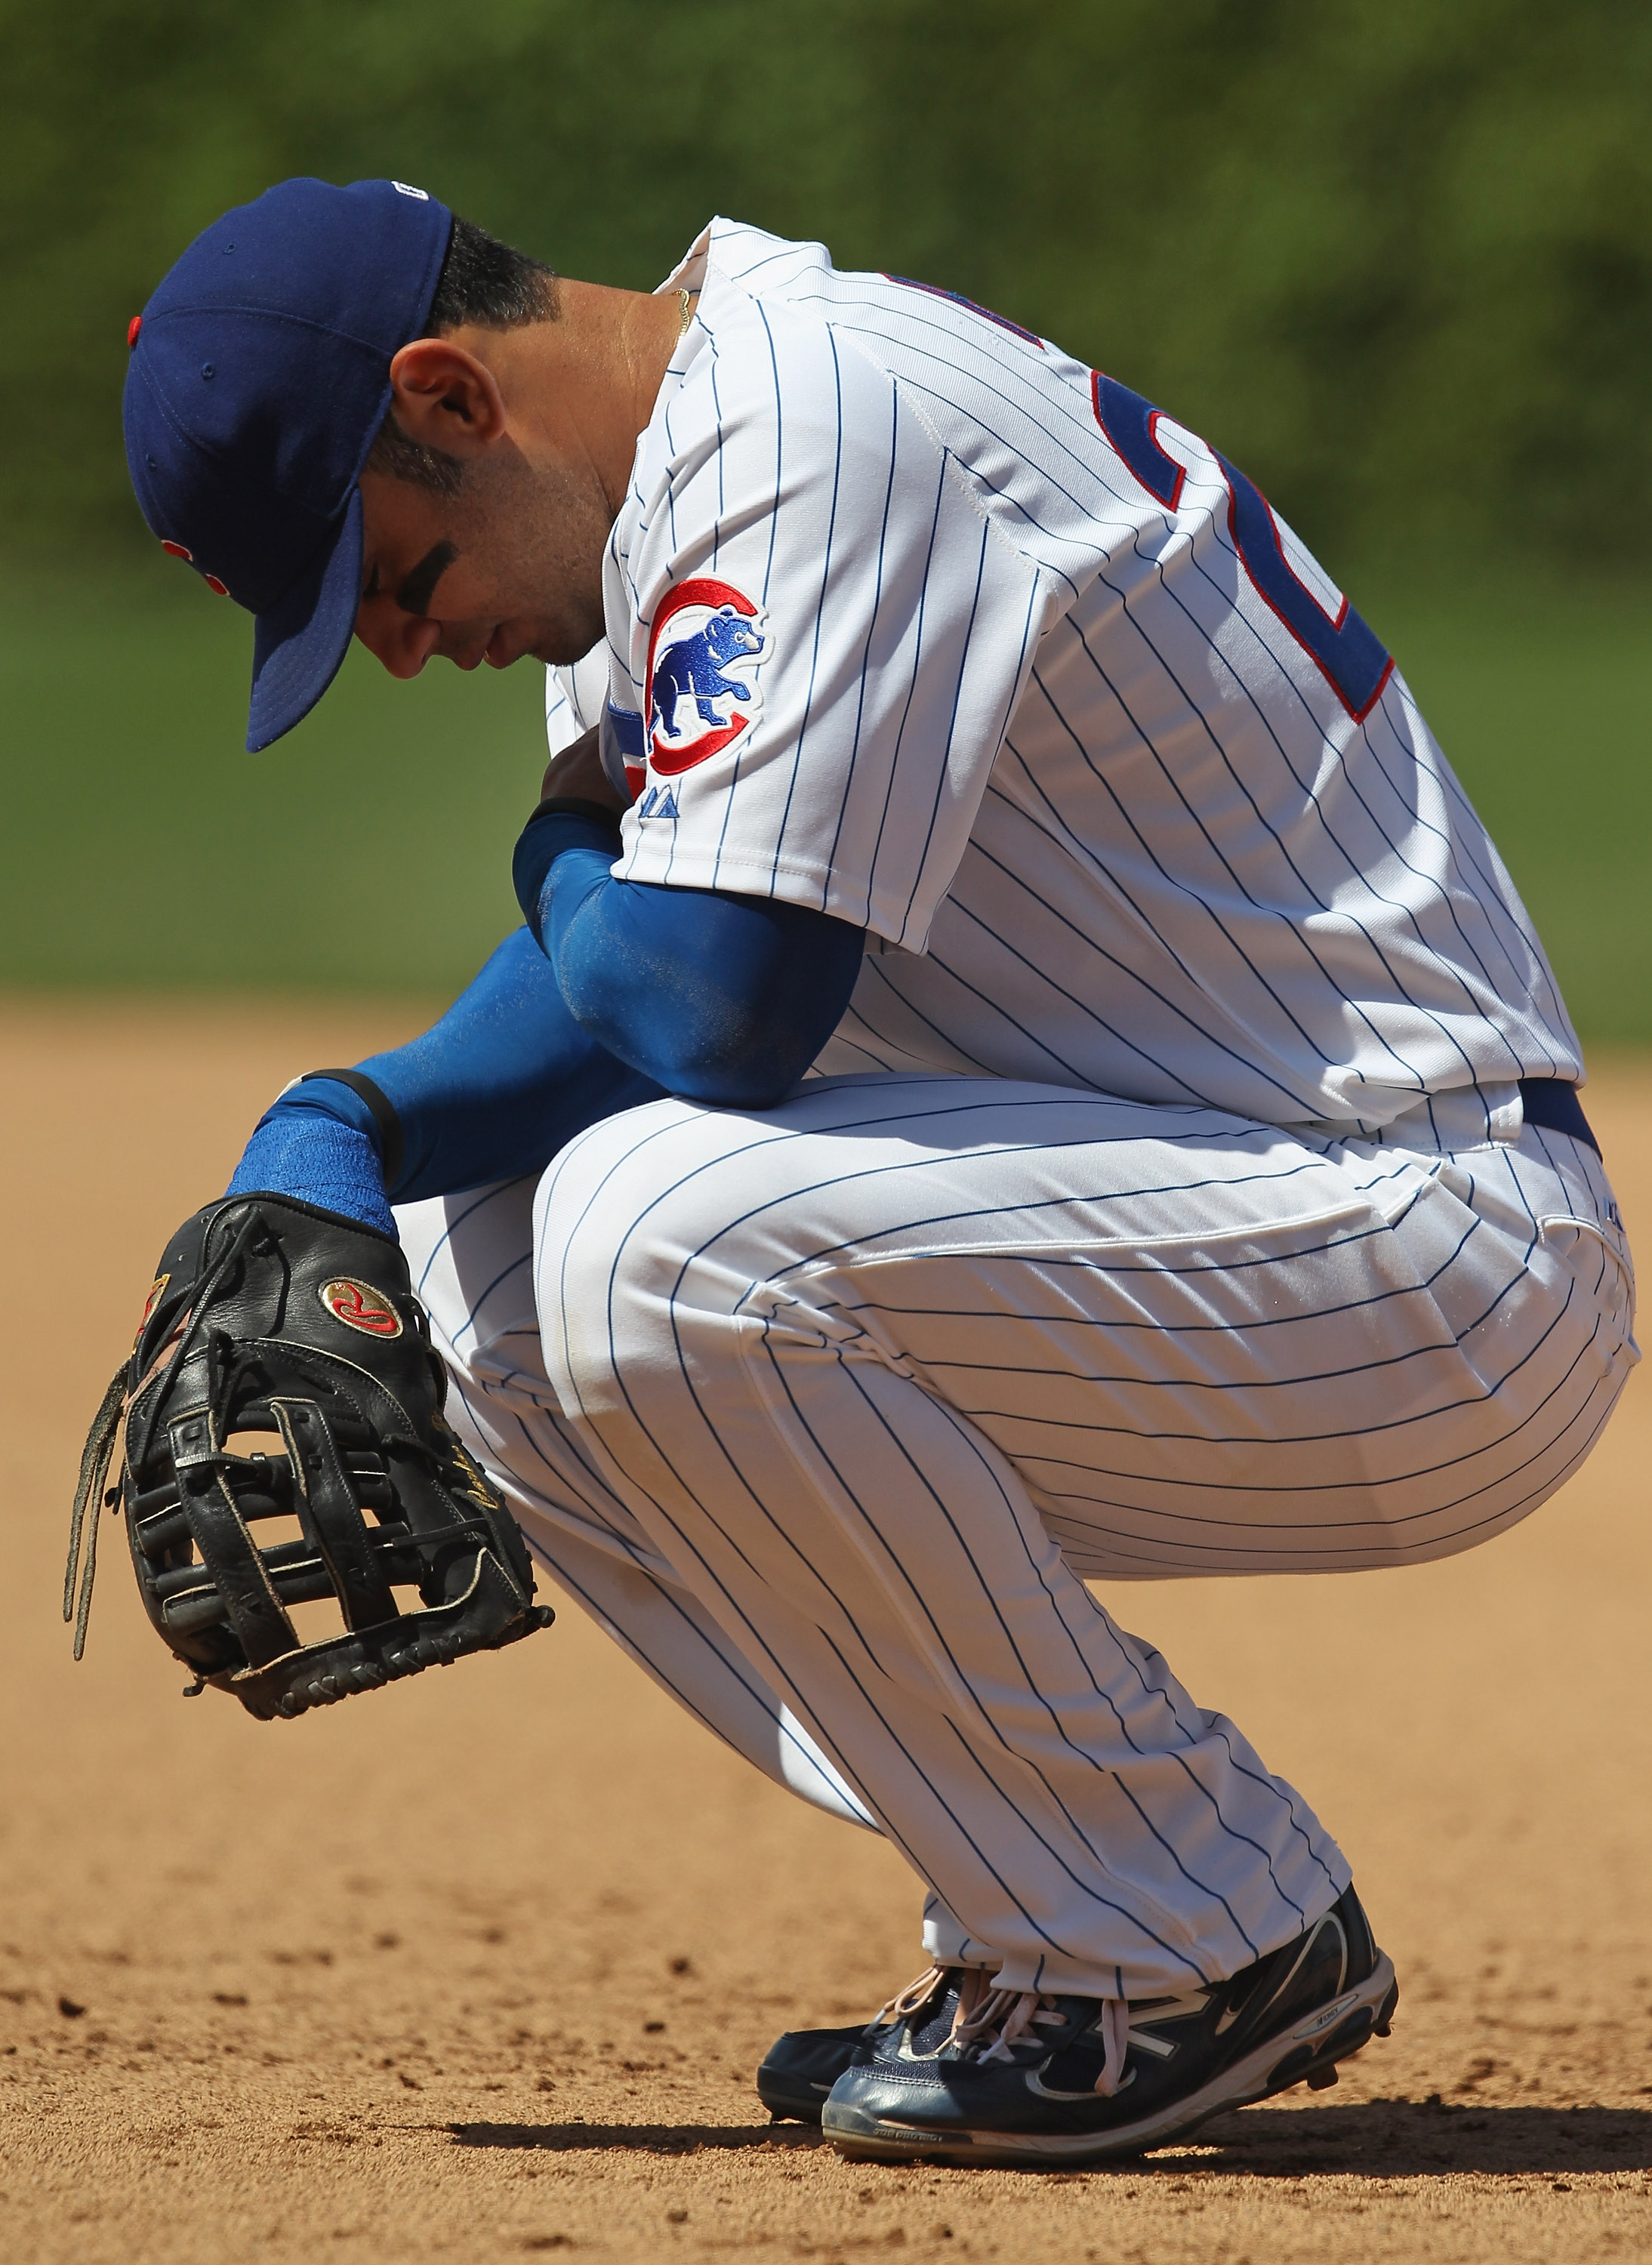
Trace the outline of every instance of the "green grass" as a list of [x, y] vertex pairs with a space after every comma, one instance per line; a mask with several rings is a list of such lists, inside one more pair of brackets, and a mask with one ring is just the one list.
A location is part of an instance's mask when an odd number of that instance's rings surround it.
[[[6, 886], [0, 893], [0, 980], [28, 987], [455, 990], [517, 917], [509, 885], [509, 850], [543, 763], [541, 674], [534, 665], [466, 678], [439, 664], [412, 685], [395, 684], [355, 649], [328, 698], [297, 732], [260, 758], [241, 752], [251, 630], [245, 615], [160, 561], [78, 594], [11, 593], [0, 625], [0, 792], [4, 792]], [[1652, 1040], [1652, 780], [1645, 685], [1652, 654], [1644, 597], [1628, 591], [1460, 588], [1439, 595], [1391, 575], [1376, 589], [1356, 581], [1356, 600], [1392, 648], [1523, 890], [1584, 1037], [1622, 1044]]]
[[251, 627], [247, 615], [174, 569], [180, 590], [160, 589], [140, 570], [127, 585], [95, 582], [83, 599], [39, 596], [7, 605], [0, 634], [0, 795], [4, 796], [6, 886], [0, 893], [0, 980], [33, 986], [455, 990], [518, 919], [508, 872], [515, 834], [536, 799], [544, 761], [543, 672], [532, 663], [467, 677], [442, 664], [410, 684], [394, 682], [355, 645], [329, 695], [295, 732], [258, 757], [244, 753]]
[[1652, 1040], [1652, 742], [1647, 694], [1652, 670], [1652, 599], [1645, 590], [1489, 586], [1485, 583], [1445, 594], [1398, 586], [1356, 599], [1393, 652], [1437, 735], [1508, 863], [1550, 957], [1580, 1035], [1587, 1041], [1641, 1045]]

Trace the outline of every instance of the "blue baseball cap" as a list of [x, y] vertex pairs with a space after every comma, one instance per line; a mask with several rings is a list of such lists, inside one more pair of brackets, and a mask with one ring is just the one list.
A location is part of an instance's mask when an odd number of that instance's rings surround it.
[[403, 345], [424, 333], [448, 244], [452, 214], [420, 188], [375, 179], [340, 188], [315, 178], [294, 178], [227, 213], [189, 246], [131, 325], [123, 413], [129, 474], [146, 522], [165, 547], [256, 616], [247, 750], [259, 752], [297, 724], [328, 688], [347, 651], [359, 605], [364, 558], [360, 471], [390, 404], [389, 361]]

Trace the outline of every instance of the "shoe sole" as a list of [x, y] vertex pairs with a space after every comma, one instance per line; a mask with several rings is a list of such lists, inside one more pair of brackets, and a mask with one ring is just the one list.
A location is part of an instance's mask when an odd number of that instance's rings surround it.
[[828, 2101], [821, 2120], [826, 2135], [847, 2160], [927, 2160], [952, 2166], [1036, 2167], [1134, 2155], [1185, 2135], [1219, 2114], [1261, 2101], [1310, 2078], [1333, 2082], [1335, 2065], [1364, 2047], [1373, 2035], [1386, 2035], [1400, 1995], [1392, 1961], [1380, 1953], [1371, 1977], [1298, 2023], [1255, 2048], [1194, 2094], [1164, 2104], [1150, 2116], [1100, 2132], [1046, 2134], [968, 2130], [945, 2132], [877, 2117]]
[[811, 2087], [802, 2092], [793, 2085], [775, 2082], [763, 2067], [759, 2069], [755, 2083], [759, 2099], [775, 2121], [792, 2121], [819, 2126], [829, 2086]]

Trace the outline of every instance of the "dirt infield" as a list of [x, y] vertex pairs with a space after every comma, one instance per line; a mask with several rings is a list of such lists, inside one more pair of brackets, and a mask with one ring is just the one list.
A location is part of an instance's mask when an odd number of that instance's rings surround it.
[[[163, 1237], [223, 1180], [256, 1111], [289, 1074], [404, 1036], [411, 1010], [0, 1007], [0, 1162], [14, 1198], [4, 1344], [5, 1760], [0, 1797], [0, 2257], [185, 2264], [505, 2257], [556, 2248], [623, 2260], [737, 2252], [752, 2259], [990, 2256], [1131, 2264], [1652, 2257], [1652, 1654], [1648, 1639], [1652, 1392], [1643, 1371], [1585, 1473], [1516, 1533], [1456, 1562], [1401, 1575], [1159, 1585], [1114, 1600], [1205, 1702], [1229, 1709], [1337, 1831], [1402, 1983], [1398, 2023], [1327, 2095], [1292, 2093], [1124, 2169], [1053, 2176], [845, 2166], [797, 2126], [768, 2126], [749, 2080], [764, 2045], [784, 2026], [859, 2016], [916, 1969], [914, 1887], [892, 1853], [775, 1790], [677, 1713], [570, 1606], [549, 1636], [293, 1724], [258, 1726], [215, 1693], [194, 1703], [142, 1618], [120, 1551], [106, 1549], [86, 1664], [76, 1671], [57, 1612], [67, 1510], [84, 1426], [130, 1334]], [[1652, 1235], [1652, 1064], [1598, 1073], [1589, 1099], [1631, 1226]]]

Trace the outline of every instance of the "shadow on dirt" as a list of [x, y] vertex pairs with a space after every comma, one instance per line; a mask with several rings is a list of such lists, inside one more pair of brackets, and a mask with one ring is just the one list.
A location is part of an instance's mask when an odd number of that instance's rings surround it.
[[[1178, 2147], [1113, 2166], [1075, 2167], [1066, 2176], [1140, 2175], [1151, 2172], [1263, 2177], [1343, 2176], [1407, 2179], [1461, 2173], [1565, 2175], [1652, 2169], [1652, 2111], [1640, 2109], [1431, 2104], [1383, 2101], [1348, 2108], [1251, 2108], [1217, 2118]], [[465, 2123], [445, 2126], [460, 2146], [563, 2152], [608, 2150], [677, 2156], [704, 2150], [811, 2149], [822, 2144], [817, 2129], [789, 2123], [737, 2126], [638, 2124]]]
[[[1357, 2107], [1254, 2108], [1217, 2118], [1191, 2138], [1201, 2169], [1258, 2176], [1329, 2174], [1394, 2178], [1423, 2177], [1454, 2172], [1555, 2174], [1652, 2168], [1652, 2110], [1586, 2107], [1562, 2108], [1474, 2103], [1446, 2105], [1380, 2100]], [[1150, 2158], [1169, 2168], [1170, 2158]]]
[[746, 2126], [630, 2124], [603, 2124], [576, 2122], [564, 2124], [455, 2123], [445, 2126], [458, 2145], [470, 2147], [536, 2150], [560, 2152], [617, 2149], [640, 2153], [685, 2155], [702, 2150], [739, 2151], [755, 2148], [807, 2149], [821, 2144], [819, 2129], [789, 2123]]

